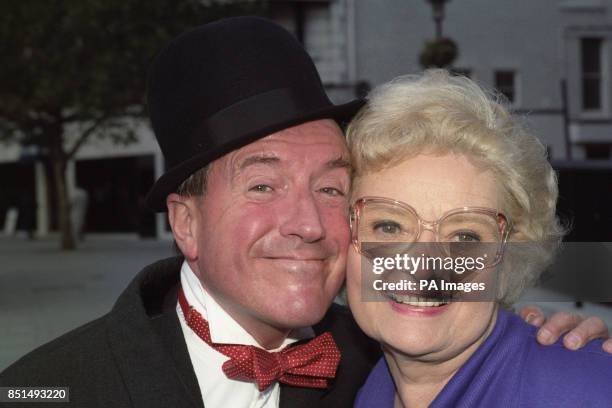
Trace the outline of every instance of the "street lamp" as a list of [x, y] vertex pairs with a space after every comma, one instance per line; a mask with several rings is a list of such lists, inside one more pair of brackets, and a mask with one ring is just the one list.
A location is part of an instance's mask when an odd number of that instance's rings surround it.
[[437, 67], [441, 68], [450, 67], [458, 55], [458, 48], [456, 43], [450, 38], [444, 38], [442, 34], [442, 25], [445, 15], [445, 5], [449, 0], [426, 0], [431, 5], [433, 18], [436, 26], [436, 35], [435, 39], [426, 42], [424, 47], [419, 56], [419, 62], [423, 68]]
[[450, 0], [426, 0], [431, 4], [433, 16], [433, 19], [436, 25], [436, 39], [440, 39], [442, 36], [442, 22], [444, 18], [444, 13], [445, 3]]

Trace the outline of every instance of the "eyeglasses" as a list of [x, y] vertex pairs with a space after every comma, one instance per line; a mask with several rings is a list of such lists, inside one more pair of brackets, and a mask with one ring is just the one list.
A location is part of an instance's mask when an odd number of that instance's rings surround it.
[[463, 207], [447, 211], [438, 220], [430, 221], [422, 219], [413, 207], [401, 201], [382, 197], [361, 197], [351, 207], [350, 219], [353, 245], [361, 253], [367, 256], [372, 254], [371, 248], [380, 248], [386, 244], [388, 248], [398, 248], [398, 243], [405, 251], [417, 242], [424, 230], [431, 230], [435, 235], [435, 240], [446, 256], [483, 256], [487, 261], [486, 266], [492, 266], [498, 263], [503, 253], [503, 249], [511, 229], [511, 224], [508, 217], [494, 209], [481, 207]]

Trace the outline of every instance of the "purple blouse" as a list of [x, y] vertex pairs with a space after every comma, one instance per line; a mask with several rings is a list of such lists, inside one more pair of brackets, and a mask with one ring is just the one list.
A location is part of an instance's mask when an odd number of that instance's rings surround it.
[[[451, 379], [434, 400], [429, 407], [603, 407], [612, 408], [612, 356], [601, 349], [602, 340], [593, 341], [578, 351], [567, 350], [560, 341], [550, 346], [542, 346], [535, 340], [536, 328], [524, 322], [515, 314], [499, 310], [496, 324], [490, 335]], [[354, 406], [359, 408], [372, 407], [381, 408], [394, 407], [395, 387], [385, 360], [381, 357], [358, 394]]]

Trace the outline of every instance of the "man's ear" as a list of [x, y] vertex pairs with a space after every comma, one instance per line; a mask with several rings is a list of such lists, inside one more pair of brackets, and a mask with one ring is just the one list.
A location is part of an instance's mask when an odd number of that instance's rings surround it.
[[168, 212], [168, 218], [173, 234], [176, 243], [182, 253], [188, 261], [194, 261], [198, 259], [197, 240], [197, 223], [198, 217], [195, 197], [186, 197], [173, 193], [168, 195], [166, 201]]

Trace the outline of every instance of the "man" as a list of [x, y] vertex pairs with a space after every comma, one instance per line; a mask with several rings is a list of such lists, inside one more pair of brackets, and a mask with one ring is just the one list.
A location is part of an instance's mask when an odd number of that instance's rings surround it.
[[[148, 204], [157, 211], [167, 211], [175, 242], [184, 257], [163, 260], [144, 269], [127, 288], [109, 314], [54, 341], [18, 361], [0, 376], [0, 386], [69, 386], [72, 406], [101, 407], [290, 407], [349, 406], [380, 351], [359, 331], [347, 310], [331, 303], [342, 285], [349, 234], [347, 215], [350, 172], [348, 151], [339, 125], [350, 118], [362, 104], [358, 101], [336, 107], [328, 101], [312, 61], [293, 37], [281, 27], [260, 18], [243, 17], [219, 21], [178, 36], [157, 58], [151, 70], [148, 98], [153, 128], [170, 168], [156, 183], [148, 197]], [[582, 343], [603, 331], [600, 322], [589, 320], [575, 331]], [[575, 322], [568, 315], [549, 322], [551, 341]]]

